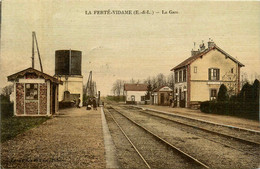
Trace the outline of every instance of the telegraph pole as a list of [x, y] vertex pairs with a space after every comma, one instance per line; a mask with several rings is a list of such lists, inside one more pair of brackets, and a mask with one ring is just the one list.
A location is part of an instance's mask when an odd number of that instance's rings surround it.
[[34, 45], [36, 42], [37, 51], [40, 65], [41, 71], [42, 73], [43, 71], [43, 69], [41, 60], [40, 53], [37, 40], [36, 34], [33, 30], [32, 35], [32, 67], [34, 70], [34, 57], [35, 53], [33, 52], [35, 52], [34, 47], [36, 45]]
[[34, 32], [32, 32], [32, 67], [34, 70]]

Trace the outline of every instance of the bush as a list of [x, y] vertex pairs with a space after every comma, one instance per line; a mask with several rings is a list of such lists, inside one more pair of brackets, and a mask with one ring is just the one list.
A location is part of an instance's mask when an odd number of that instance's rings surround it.
[[124, 102], [126, 97], [124, 96], [107, 96], [107, 100], [119, 102]]
[[218, 101], [227, 101], [228, 99], [227, 89], [225, 85], [223, 84], [222, 84], [219, 89], [217, 100]]
[[13, 115], [13, 103], [1, 103], [1, 118], [6, 118], [14, 116]]
[[8, 96], [0, 95], [0, 101], [1, 105], [0, 103], [1, 111], [1, 118], [5, 118], [13, 116], [13, 104], [14, 103], [10, 102], [10, 97]]
[[259, 103], [253, 102], [247, 103], [249, 102], [242, 102], [244, 103], [238, 102], [232, 102], [230, 101], [222, 102], [206, 101], [201, 103], [200, 108], [201, 111], [207, 113], [217, 114], [234, 116], [239, 117], [255, 120], [258, 120], [259, 116]]

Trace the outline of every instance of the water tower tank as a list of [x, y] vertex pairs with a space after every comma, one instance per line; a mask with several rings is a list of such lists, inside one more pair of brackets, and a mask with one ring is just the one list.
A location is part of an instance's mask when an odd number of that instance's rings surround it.
[[81, 67], [82, 53], [81, 51], [71, 50], [56, 50], [55, 53], [55, 75], [81, 75]]

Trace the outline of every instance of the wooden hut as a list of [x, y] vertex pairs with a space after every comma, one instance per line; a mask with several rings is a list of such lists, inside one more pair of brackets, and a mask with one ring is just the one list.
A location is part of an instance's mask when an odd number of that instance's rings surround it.
[[63, 82], [49, 75], [32, 68], [29, 68], [8, 76], [8, 81], [14, 82], [14, 116], [50, 116], [58, 111], [58, 89], [59, 85]]
[[172, 99], [172, 93], [173, 91], [170, 87], [166, 86], [161, 86], [153, 90], [153, 103], [154, 105], [158, 105], [169, 106], [170, 104], [170, 99]]

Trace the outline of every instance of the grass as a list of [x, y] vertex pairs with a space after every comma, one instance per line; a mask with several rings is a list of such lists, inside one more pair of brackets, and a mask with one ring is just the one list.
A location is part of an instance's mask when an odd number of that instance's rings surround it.
[[15, 137], [19, 134], [23, 133], [28, 130], [37, 126], [49, 119], [49, 117], [8, 117], [6, 118], [1, 118], [1, 143], [2, 143]]
[[0, 108], [1, 106], [1, 143], [2, 143], [15, 137], [19, 134], [23, 133], [28, 130], [37, 126], [49, 119], [49, 117], [13, 117], [13, 105], [14, 104], [10, 103], [1, 102]]

